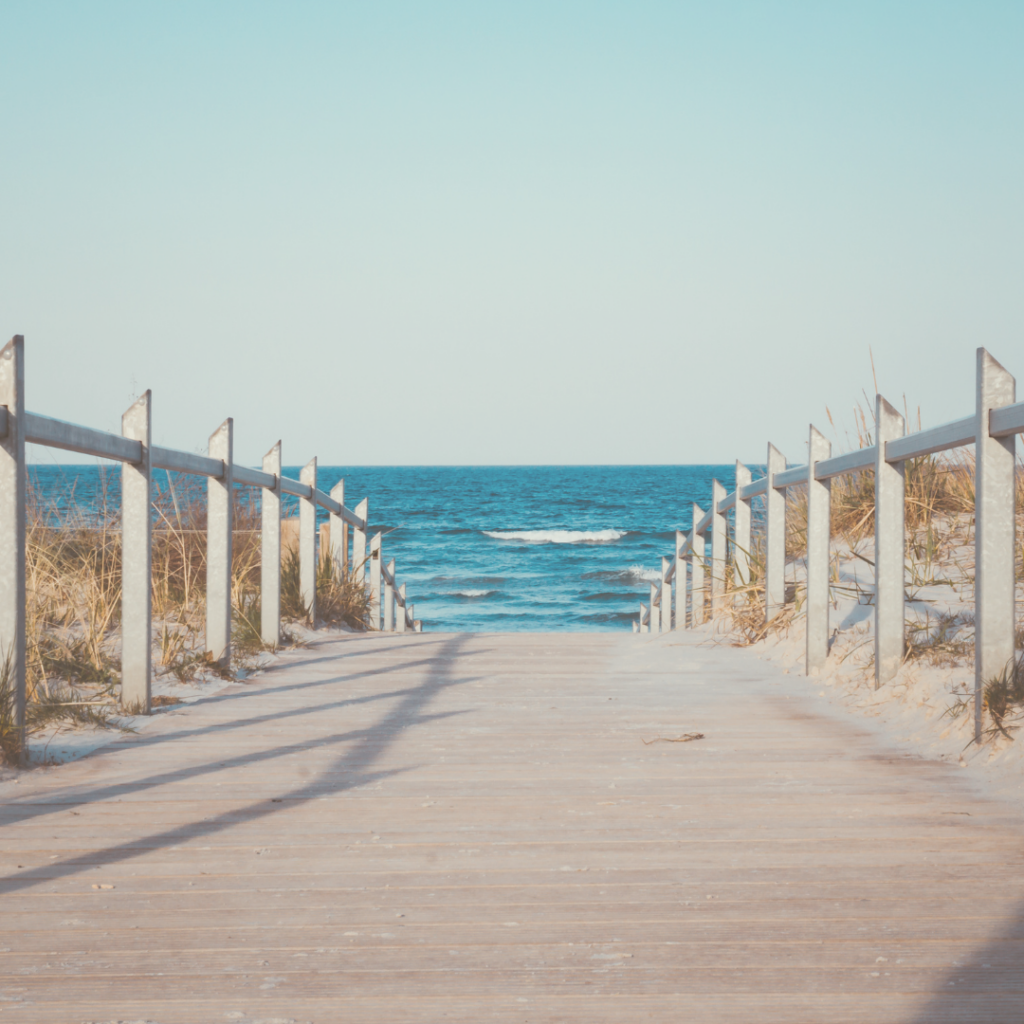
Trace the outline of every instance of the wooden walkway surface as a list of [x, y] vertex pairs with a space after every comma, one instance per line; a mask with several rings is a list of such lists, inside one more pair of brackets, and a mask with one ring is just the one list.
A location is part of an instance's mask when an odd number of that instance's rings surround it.
[[[810, 685], [740, 651], [689, 645], [674, 635], [418, 635], [335, 638], [287, 655], [267, 674], [188, 707], [167, 709], [145, 730], [77, 763], [33, 771], [0, 786], [0, 1022], [485, 1022], [916, 1022], [1024, 1020], [1024, 834], [1018, 809], [972, 794], [969, 773], [885, 746], [852, 714], [827, 710]], [[697, 730], [706, 738], [690, 743], [642, 742]]]

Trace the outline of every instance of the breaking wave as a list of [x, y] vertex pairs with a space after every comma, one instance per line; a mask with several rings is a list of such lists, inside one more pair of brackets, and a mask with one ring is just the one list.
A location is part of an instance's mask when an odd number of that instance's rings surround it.
[[639, 564], [631, 566], [628, 572], [628, 576], [636, 580], [643, 580], [656, 582], [661, 580], [661, 573], [659, 569], [648, 568]]
[[596, 531], [551, 530], [497, 531], [483, 531], [485, 535], [494, 539], [516, 541], [535, 544], [593, 544], [614, 542], [626, 536], [627, 531], [609, 529]]
[[585, 580], [598, 580], [607, 582], [620, 583], [626, 585], [634, 585], [643, 581], [651, 581], [655, 582], [661, 580], [661, 575], [659, 569], [649, 568], [639, 564], [636, 564], [625, 570], [607, 570], [584, 573], [581, 578]]
[[452, 596], [467, 598], [480, 598], [488, 596], [498, 592], [494, 590], [474, 589], [454, 591]]

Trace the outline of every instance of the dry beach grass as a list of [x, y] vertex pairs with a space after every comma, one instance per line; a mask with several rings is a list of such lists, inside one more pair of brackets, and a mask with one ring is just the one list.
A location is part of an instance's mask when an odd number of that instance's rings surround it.
[[[46, 497], [30, 487], [26, 544], [27, 579], [26, 726], [29, 733], [58, 723], [123, 727], [119, 713], [121, 538], [119, 509], [102, 499], [95, 509], [81, 506], [71, 486], [63, 495]], [[246, 491], [239, 491], [234, 513], [232, 575], [232, 664], [227, 670], [211, 664], [205, 657], [206, 490], [195, 481], [168, 480], [164, 487], [155, 486], [152, 567], [154, 675], [168, 675], [183, 683], [218, 674], [232, 678], [252, 669], [266, 647], [260, 636], [260, 512]], [[327, 557], [318, 566], [318, 623], [366, 629], [369, 599], [350, 571], [343, 578]], [[289, 625], [308, 623], [308, 610], [301, 598], [297, 551], [285, 547], [282, 566], [282, 619], [290, 639]], [[16, 761], [19, 751], [8, 665], [0, 666], [0, 750], [7, 761]]]
[[[974, 568], [974, 448], [966, 448], [906, 462], [906, 585], [907, 613], [904, 667], [890, 689], [896, 697], [939, 708], [942, 728], [958, 725], [969, 745], [968, 712], [973, 708]], [[831, 487], [831, 585], [833, 634], [826, 680], [842, 679], [848, 692], [873, 690], [872, 617], [874, 596], [874, 472], [868, 470], [833, 479]], [[755, 539], [751, 556], [751, 586], [738, 588], [727, 578], [731, 594], [711, 629], [732, 644], [775, 649], [779, 656], [802, 659], [807, 507], [806, 487], [793, 487], [787, 492], [787, 605], [773, 620], [765, 622], [763, 595], [763, 539]], [[1024, 720], [1024, 662], [1019, 654], [1016, 662], [984, 686], [985, 739], [991, 746], [1009, 743]], [[1017, 473], [1016, 498], [1018, 544], [1015, 569], [1020, 604], [1024, 579], [1020, 538], [1024, 537], [1024, 469]], [[860, 447], [873, 442], [861, 411]], [[1024, 630], [1018, 630], [1018, 650], [1024, 642]], [[934, 693], [941, 681], [942, 695]]]

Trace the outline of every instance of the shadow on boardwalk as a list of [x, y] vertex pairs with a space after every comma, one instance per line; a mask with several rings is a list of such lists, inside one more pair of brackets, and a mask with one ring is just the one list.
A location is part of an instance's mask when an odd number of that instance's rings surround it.
[[[455, 677], [466, 637], [459, 635], [443, 642], [436, 656], [400, 664], [400, 670], [436, 665], [424, 682], [414, 687], [314, 705], [276, 713], [143, 738], [132, 750], [198, 735], [208, 735], [301, 715], [316, 715], [330, 709], [393, 699], [398, 701], [374, 726], [314, 738], [299, 744], [291, 743], [230, 758], [221, 758], [132, 781], [87, 790], [71, 789], [60, 803], [53, 803], [53, 793], [47, 794], [46, 803], [29, 802], [8, 804], [2, 814], [3, 825], [67, 809], [69, 804], [87, 804], [120, 797], [234, 767], [243, 767], [267, 763], [288, 755], [347, 744], [352, 745], [310, 783], [285, 794], [203, 820], [186, 823], [142, 839], [138, 839], [24, 872], [0, 883], [0, 893], [11, 893], [44, 882], [127, 861], [157, 848], [215, 835], [235, 826], [264, 819], [281, 810], [334, 793], [340, 793], [405, 772], [416, 766], [374, 771], [372, 767], [406, 730], [423, 723], [465, 713], [457, 710], [429, 715], [426, 708], [444, 690], [474, 681], [475, 677]], [[280, 687], [276, 692], [326, 686], [396, 671], [396, 666]], [[204, 703], [245, 698], [244, 691], [214, 697]], [[340, 770], [350, 773], [342, 780], [330, 782], [331, 775]], [[274, 693], [275, 688], [267, 688], [260, 693]]]
[[925, 1009], [914, 1018], [913, 1024], [1020, 1024], [1024, 1019], [1024, 902], [1017, 905], [1013, 920], [1003, 931], [958, 965], [952, 965], [940, 990], [933, 995]]
[[[1022, 837], [1018, 814], [984, 800], [954, 767], [918, 757], [807, 697], [805, 683], [735, 653], [567, 635], [328, 639], [260, 678], [153, 722], [153, 731], [87, 762], [35, 774], [3, 819], [29, 818], [9, 833], [3, 919], [18, 941], [0, 957], [0, 1006], [9, 993], [25, 1021], [151, 1019], [196, 1024], [217, 1020], [507, 1021], [692, 1021], [696, 1024], [956, 1024], [1024, 1021]], [[651, 746], [644, 741], [697, 728], [706, 743]]]

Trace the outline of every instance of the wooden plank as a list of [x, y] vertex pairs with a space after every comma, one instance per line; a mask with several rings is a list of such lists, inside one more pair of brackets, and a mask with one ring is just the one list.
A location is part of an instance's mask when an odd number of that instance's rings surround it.
[[[138, 1020], [481, 1021], [954, 1021], [1019, 1019], [1024, 1011], [1022, 825], [1018, 808], [980, 797], [963, 771], [884, 745], [860, 719], [811, 704], [805, 682], [735, 651], [680, 644], [677, 632], [660, 637], [623, 635], [381, 635], [326, 638], [286, 655], [267, 674], [191, 705], [162, 710], [144, 730], [74, 764], [32, 771], [0, 785], [0, 882], [4, 926], [0, 946], [0, 1021]], [[689, 731], [705, 732], [695, 743], [644, 742]]]

